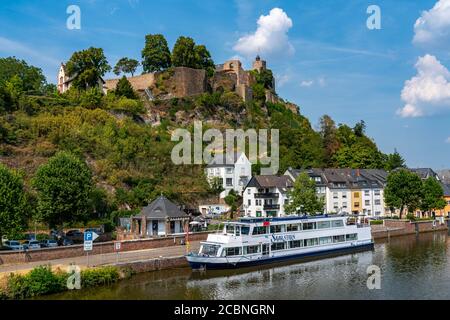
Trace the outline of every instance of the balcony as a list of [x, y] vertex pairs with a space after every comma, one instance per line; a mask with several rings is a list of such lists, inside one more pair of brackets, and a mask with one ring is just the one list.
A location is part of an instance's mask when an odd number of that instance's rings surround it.
[[279, 198], [279, 193], [255, 193], [254, 197], [257, 198]]
[[263, 207], [264, 210], [278, 210], [280, 209], [280, 205], [276, 204], [265, 204]]

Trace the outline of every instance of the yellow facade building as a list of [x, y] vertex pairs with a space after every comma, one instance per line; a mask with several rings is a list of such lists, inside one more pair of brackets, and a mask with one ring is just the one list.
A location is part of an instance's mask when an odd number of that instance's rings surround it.
[[361, 212], [362, 204], [362, 190], [356, 189], [351, 191], [351, 197], [352, 209], [352, 213], [354, 213], [358, 214]]

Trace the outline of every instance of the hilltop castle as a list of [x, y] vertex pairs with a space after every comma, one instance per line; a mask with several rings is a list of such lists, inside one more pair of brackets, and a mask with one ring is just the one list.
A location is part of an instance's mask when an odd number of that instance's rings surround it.
[[[252, 71], [261, 72], [268, 69], [266, 61], [257, 56], [253, 63], [252, 70], [244, 70], [241, 61], [236, 59], [227, 61], [222, 64], [216, 65], [213, 76], [209, 79], [205, 70], [182, 67], [176, 67], [164, 72], [149, 73], [127, 78], [135, 90], [151, 99], [157, 98], [161, 100], [198, 95], [212, 90], [214, 92], [222, 91], [234, 92], [240, 96], [244, 101], [251, 101], [253, 98], [253, 93], [252, 86], [257, 82]], [[58, 90], [61, 94], [70, 88], [72, 82], [75, 77], [69, 78], [66, 71], [65, 65], [61, 64], [58, 76]], [[116, 88], [119, 79], [112, 79], [104, 81], [102, 78], [98, 85], [105, 93]], [[266, 89], [266, 101], [271, 102], [283, 102], [277, 95], [275, 91], [275, 79], [272, 77], [272, 82], [271, 89]], [[298, 113], [298, 106], [286, 102], [286, 106], [294, 112]]]

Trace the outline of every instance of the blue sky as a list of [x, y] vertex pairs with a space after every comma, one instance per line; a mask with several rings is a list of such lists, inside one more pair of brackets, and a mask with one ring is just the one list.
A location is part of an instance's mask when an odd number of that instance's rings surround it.
[[[111, 65], [124, 56], [140, 59], [145, 34], [160, 33], [165, 35], [171, 48], [179, 35], [190, 36], [208, 48], [217, 64], [238, 56], [248, 68], [257, 50], [277, 76], [277, 90], [280, 96], [299, 105], [302, 113], [307, 116], [316, 128], [320, 115], [329, 114], [337, 122], [351, 125], [364, 118], [368, 133], [384, 152], [390, 153], [396, 148], [406, 159], [409, 166], [415, 167], [450, 168], [450, 32], [450, 0], [388, 0], [366, 1], [362, 0], [282, 1], [261, 0], [211, 1], [163, 0], [114, 0], [54, 1], [1, 0], [0, 5], [0, 57], [15, 55], [43, 69], [50, 83], [55, 81], [60, 62], [68, 60], [73, 52], [92, 46], [103, 47]], [[81, 30], [66, 29], [67, 7], [72, 4], [81, 7]], [[381, 8], [381, 30], [369, 30], [366, 25], [367, 9], [373, 3]]]

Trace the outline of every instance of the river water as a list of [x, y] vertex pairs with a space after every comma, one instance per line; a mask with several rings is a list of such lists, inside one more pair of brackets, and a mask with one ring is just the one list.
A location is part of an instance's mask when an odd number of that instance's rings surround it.
[[[112, 286], [63, 293], [46, 297], [43, 299], [212, 299], [216, 300], [243, 299], [271, 300], [276, 299], [436, 299], [441, 298], [450, 299], [450, 240], [446, 232], [437, 232], [411, 236], [396, 237], [376, 243], [374, 250], [301, 263], [281, 264], [236, 270], [220, 271], [193, 272], [188, 268], [183, 268], [139, 274]], [[381, 271], [381, 289], [369, 290], [367, 286], [368, 275], [367, 268], [372, 265], [378, 266]]]

